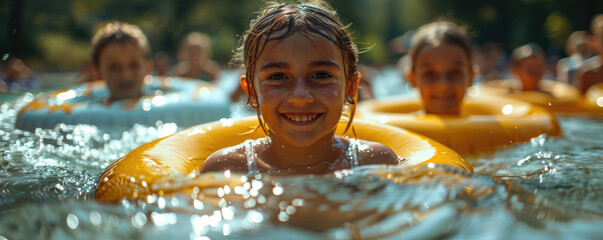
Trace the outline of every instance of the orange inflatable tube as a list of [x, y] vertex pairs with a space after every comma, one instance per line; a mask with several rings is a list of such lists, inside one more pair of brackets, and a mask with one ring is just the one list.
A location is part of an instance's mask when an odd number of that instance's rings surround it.
[[460, 154], [473, 154], [495, 150], [497, 148], [525, 142], [542, 134], [547, 134], [551, 136], [561, 136], [561, 129], [555, 116], [544, 109], [535, 105], [511, 99], [495, 97], [465, 97], [461, 111], [461, 116], [445, 116], [422, 113], [423, 106], [421, 100], [416, 96], [405, 96], [397, 99], [367, 101], [359, 105], [357, 112], [357, 117], [410, 130], [431, 138], [449, 147]]
[[535, 104], [541, 106], [550, 111], [561, 113], [585, 113], [587, 110], [584, 105], [582, 96], [579, 90], [573, 86], [563, 83], [550, 80], [542, 80], [539, 82], [539, 86], [544, 92], [534, 91], [521, 91], [520, 83], [516, 80], [510, 79], [506, 80], [496, 80], [486, 82], [478, 86], [479, 90], [485, 94], [510, 98]]
[[141, 124], [154, 126], [158, 120], [164, 123], [171, 122], [175, 123], [182, 127], [188, 127], [230, 116], [229, 100], [225, 94], [211, 84], [191, 79], [168, 77], [156, 77], [146, 76], [143, 88], [145, 96], [138, 98], [113, 101], [108, 100], [110, 94], [103, 80], [90, 82], [82, 85], [41, 94], [21, 109], [15, 123], [16, 128], [34, 132], [36, 128], [52, 129], [58, 124], [86, 124], [93, 125], [103, 128], [130, 128], [135, 124]]
[[593, 86], [588, 89], [584, 96], [584, 101], [586, 109], [592, 113], [594, 113], [603, 114], [603, 83], [599, 83], [599, 84]]
[[[144, 199], [148, 196], [154, 194], [161, 196], [171, 194], [161, 188], [151, 187], [166, 177], [197, 175], [206, 158], [214, 152], [220, 149], [238, 144], [248, 139], [256, 139], [266, 137], [265, 133], [258, 126], [257, 117], [250, 117], [239, 120], [222, 119], [221, 121], [204, 124], [183, 130], [172, 135], [143, 145], [132, 151], [125, 156], [108, 166], [99, 179], [96, 195], [97, 200], [103, 202], [115, 202], [121, 199]], [[397, 155], [406, 159], [402, 164], [406, 166], [411, 166], [430, 163], [445, 164], [473, 172], [472, 166], [452, 150], [424, 136], [395, 127], [358, 120], [353, 122], [352, 127], [346, 134], [342, 134], [347, 122], [340, 122], [336, 134], [343, 136], [354, 137], [365, 140], [379, 142], [391, 148]], [[192, 192], [190, 186], [177, 190], [183, 193]]]

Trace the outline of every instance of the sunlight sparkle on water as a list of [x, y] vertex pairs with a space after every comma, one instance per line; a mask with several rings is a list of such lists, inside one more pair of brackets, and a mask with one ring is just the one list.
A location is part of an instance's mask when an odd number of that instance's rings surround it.
[[253, 198], [252, 198], [248, 199], [248, 200], [244, 202], [244, 207], [247, 208], [254, 208], [256, 205], [256, 200]]
[[230, 235], [232, 233], [232, 229], [229, 224], [224, 224], [223, 227], [223, 235], [226, 236]]
[[247, 217], [246, 217], [249, 221], [257, 224], [261, 223], [264, 219], [264, 215], [259, 212], [255, 210], [251, 210], [247, 213]]
[[94, 226], [98, 226], [100, 225], [102, 221], [102, 217], [100, 213], [96, 211], [91, 211], [90, 214], [90, 221]]
[[144, 111], [150, 111], [151, 109], [152, 102], [148, 99], [144, 99], [142, 102], [142, 107]]
[[[4, 103], [0, 108], [0, 144], [7, 147], [0, 150], [0, 199], [26, 203], [21, 207], [1, 202], [0, 209], [7, 209], [12, 212], [0, 216], [0, 239], [18, 239], [22, 236], [60, 237], [118, 239], [180, 236], [176, 239], [218, 239], [224, 236], [243, 236], [247, 239], [261, 239], [267, 235], [277, 239], [299, 233], [303, 240], [316, 233], [296, 226], [307, 212], [313, 225], [328, 225], [324, 216], [335, 213], [337, 220], [345, 221], [348, 214], [362, 213], [366, 210], [381, 215], [357, 216], [358, 238], [396, 239], [403, 234], [411, 234], [415, 238], [479, 238], [485, 235], [506, 234], [513, 239], [595, 239], [602, 234], [599, 217], [603, 212], [601, 203], [601, 166], [597, 160], [601, 159], [600, 133], [603, 129], [599, 118], [569, 117], [560, 118], [565, 135], [560, 138], [536, 137], [530, 142], [468, 159], [476, 170], [475, 174], [456, 172], [437, 164], [419, 167], [390, 166], [382, 176], [374, 176], [375, 170], [358, 169], [339, 171], [327, 176], [297, 176], [275, 179], [260, 175], [236, 176], [233, 185], [219, 185], [225, 197], [230, 193], [238, 194], [217, 202], [203, 197], [214, 197], [216, 187], [209, 196], [197, 186], [189, 199], [148, 195], [141, 201], [124, 201], [112, 206], [92, 201], [100, 173], [113, 161], [141, 144], [151, 141], [166, 132], [175, 132], [176, 126], [159, 123], [151, 127], [139, 125], [125, 132], [113, 134], [97, 127], [61, 125], [53, 129], [41, 129], [32, 133], [14, 129], [14, 119], [25, 98], [33, 99], [33, 94], [27, 93], [21, 99], [17, 108], [14, 103]], [[353, 238], [349, 225], [339, 224], [320, 238]], [[432, 157], [437, 151], [430, 149], [423, 152], [415, 152], [404, 164]], [[143, 185], [141, 178], [128, 178], [127, 183], [133, 181]], [[419, 177], [410, 182], [403, 182], [405, 176]], [[11, 229], [11, 222], [17, 223], [18, 230]], [[555, 205], [547, 204], [545, 200], [555, 200]], [[195, 135], [206, 130], [197, 128]]]
[[229, 127], [234, 126], [232, 125], [236, 122], [232, 119], [228, 118], [222, 118], [219, 120], [222, 124], [222, 127]]
[[299, 207], [304, 205], [304, 200], [300, 198], [296, 198], [292, 200], [292, 205], [295, 206]]
[[282, 222], [286, 222], [290, 219], [290, 215], [283, 211], [281, 211], [278, 216], [278, 220]]
[[284, 189], [280, 186], [277, 184], [273, 189], [272, 191], [274, 195], [278, 195], [277, 196], [282, 194], [284, 191]]
[[193, 200], [193, 205], [195, 209], [201, 210], [205, 207], [204, 206], [203, 202], [196, 199]]
[[66, 221], [68, 227], [72, 229], [76, 229], [79, 225], [79, 220], [77, 216], [71, 213], [69, 214], [68, 215]]
[[204, 234], [207, 232], [206, 226], [209, 226], [209, 216], [205, 215], [202, 216], [194, 215], [191, 218], [191, 223], [195, 232], [197, 235]]
[[229, 220], [233, 219], [234, 213], [234, 208], [230, 206], [228, 207], [223, 207], [221, 210], [223, 219], [228, 220]]
[[151, 217], [155, 225], [159, 227], [165, 226], [169, 224], [170, 225], [176, 224], [177, 220], [177, 215], [174, 213], [161, 213], [153, 212], [152, 214], [151, 212]]
[[141, 212], [137, 212], [132, 218], [131, 222], [133, 227], [134, 226], [137, 229], [142, 229], [147, 222], [147, 218], [145, 214]]
[[222, 220], [221, 213], [221, 211], [215, 211], [212, 213], [214, 214], [209, 217], [209, 225], [214, 227], [218, 225]]
[[152, 99], [152, 101], [153, 105], [157, 106], [161, 106], [165, 105], [166, 101], [165, 97], [161, 95], [157, 96], [154, 96]]
[[166, 205], [166, 202], [164, 198], [163, 197], [159, 197], [157, 201], [157, 204], [160, 209], [164, 209]]

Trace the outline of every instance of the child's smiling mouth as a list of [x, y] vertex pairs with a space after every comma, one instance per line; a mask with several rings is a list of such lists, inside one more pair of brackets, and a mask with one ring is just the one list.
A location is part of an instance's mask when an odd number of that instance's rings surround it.
[[280, 115], [286, 120], [291, 123], [295, 125], [306, 125], [310, 124], [314, 122], [324, 114], [325, 113], [317, 113], [306, 112], [302, 113], [281, 113]]

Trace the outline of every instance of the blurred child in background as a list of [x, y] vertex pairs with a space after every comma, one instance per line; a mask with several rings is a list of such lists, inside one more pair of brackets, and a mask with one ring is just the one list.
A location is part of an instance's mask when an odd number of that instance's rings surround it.
[[1, 77], [0, 82], [0, 92], [18, 92], [21, 90], [34, 90], [40, 88], [40, 82], [39, 78], [35, 76], [34, 72], [28, 67], [25, 64], [21, 59], [12, 57], [6, 63], [3, 68], [4, 72]]
[[211, 41], [210, 37], [205, 34], [197, 32], [191, 32], [185, 36], [182, 40], [177, 53], [178, 63], [173, 69], [173, 75], [183, 77], [203, 80], [206, 81], [214, 81], [218, 79], [220, 72], [220, 67], [215, 61], [211, 60], [212, 50]]
[[571, 84], [575, 84], [574, 76], [576, 72], [582, 65], [583, 61], [594, 56], [596, 54], [590, 50], [589, 41], [590, 36], [588, 32], [584, 31], [574, 31], [568, 38], [566, 45], [566, 52], [568, 57], [560, 59], [557, 63], [557, 80], [566, 83]]
[[424, 109], [426, 114], [450, 115], [459, 115], [466, 89], [471, 85], [478, 69], [473, 65], [470, 42], [466, 36], [465, 31], [455, 24], [450, 22], [442, 21], [432, 23], [422, 26], [413, 37], [412, 46], [409, 53], [410, 57], [410, 65], [407, 71], [407, 77], [414, 87], [418, 89], [423, 103]]
[[544, 52], [538, 45], [532, 44], [527, 44], [517, 48], [512, 52], [511, 59], [511, 71], [520, 82], [521, 86], [513, 90], [530, 91], [540, 91], [539, 83], [543, 79], [546, 69], [546, 57]]
[[165, 76], [170, 75], [170, 71], [169, 73], [171, 67], [170, 58], [168, 54], [166, 52], [160, 51], [154, 55], [154, 75], [159, 76]]
[[108, 90], [110, 91], [110, 100], [119, 100], [133, 98], [138, 98], [143, 96], [143, 88], [144, 79], [151, 71], [154, 66], [150, 57], [151, 51], [147, 38], [139, 27], [131, 24], [118, 22], [112, 22], [97, 31], [92, 40], [93, 49], [92, 52], [93, 74], [95, 79], [102, 79], [106, 82]]
[[603, 18], [603, 14], [599, 14], [593, 18], [591, 24], [592, 38], [591, 36], [592, 45], [594, 45], [596, 49], [597, 56], [591, 58], [584, 62], [580, 70], [580, 74], [578, 78], [578, 87], [582, 93], [586, 92], [590, 87], [598, 83], [603, 82]]

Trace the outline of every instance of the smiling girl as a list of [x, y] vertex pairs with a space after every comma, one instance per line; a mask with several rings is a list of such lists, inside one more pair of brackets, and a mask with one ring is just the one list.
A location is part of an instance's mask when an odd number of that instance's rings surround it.
[[449, 115], [459, 115], [466, 89], [471, 85], [477, 72], [477, 67], [473, 67], [470, 43], [464, 32], [460, 27], [453, 23], [444, 21], [438, 21], [421, 27], [413, 37], [412, 46], [410, 51], [411, 65], [407, 72], [407, 77], [412, 84], [420, 93], [423, 103], [424, 109], [426, 114]]
[[360, 78], [357, 68], [357, 49], [346, 28], [329, 5], [321, 1], [302, 3], [269, 4], [260, 13], [257, 19], [251, 22], [251, 26], [244, 37], [236, 59], [243, 63], [245, 74], [240, 78], [241, 85], [248, 97], [248, 104], [256, 109], [260, 125], [267, 134], [267, 138], [250, 141], [228, 148], [220, 150], [210, 156], [203, 165], [202, 172], [230, 170], [236, 172], [260, 172], [289, 174], [293, 173], [298, 174], [311, 173], [320, 174], [361, 165], [376, 164], [398, 164], [398, 158], [389, 148], [379, 143], [343, 138], [334, 134], [337, 124], [340, 120], [345, 104], [349, 104], [352, 109], [348, 127], [352, 121], [357, 99], [357, 88]]

